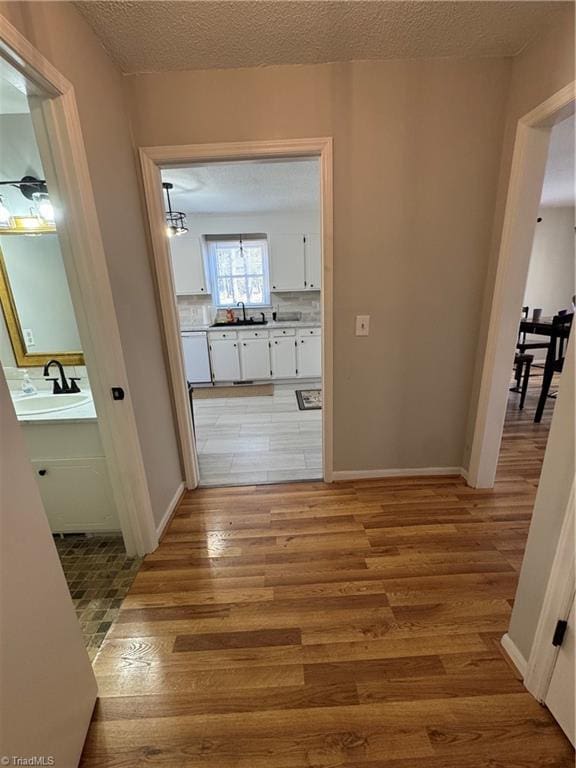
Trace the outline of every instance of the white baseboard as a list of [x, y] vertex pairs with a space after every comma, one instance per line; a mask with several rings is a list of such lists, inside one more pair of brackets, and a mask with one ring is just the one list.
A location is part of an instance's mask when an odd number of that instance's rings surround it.
[[160, 539], [174, 512], [185, 490], [185, 485], [182, 481], [177, 488], [169, 504], [167, 509], [158, 525], [156, 527], [156, 531], [159, 539]]
[[501, 643], [502, 647], [507, 655], [522, 677], [524, 679], [527, 669], [527, 661], [517, 647], [510, 637], [508, 633], [507, 633], [502, 636]]
[[333, 471], [331, 480], [336, 481], [370, 479], [394, 477], [440, 476], [444, 475], [451, 476], [463, 476], [464, 469], [460, 467], [422, 467], [418, 468], [397, 468], [397, 469]]

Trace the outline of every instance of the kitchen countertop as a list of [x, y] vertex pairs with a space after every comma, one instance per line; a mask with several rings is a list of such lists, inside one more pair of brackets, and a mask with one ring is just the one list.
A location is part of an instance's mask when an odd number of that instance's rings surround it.
[[321, 326], [321, 320], [316, 321], [269, 321], [264, 325], [260, 324], [235, 326], [225, 326], [213, 327], [207, 324], [201, 324], [181, 327], [181, 332], [223, 331], [230, 330], [251, 330], [258, 328], [264, 330], [278, 328], [312, 328]]

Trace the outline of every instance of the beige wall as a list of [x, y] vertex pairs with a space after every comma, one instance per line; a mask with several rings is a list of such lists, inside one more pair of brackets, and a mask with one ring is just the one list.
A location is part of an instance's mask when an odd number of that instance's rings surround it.
[[103, 239], [137, 424], [155, 518], [160, 521], [181, 480], [181, 472], [153, 285], [145, 223], [142, 211], [135, 156], [122, 86], [122, 76], [86, 23], [70, 3], [33, 3], [0, 3], [0, 10], [74, 86]]
[[552, 316], [560, 310], [569, 308], [575, 291], [575, 265], [574, 240], [575, 212], [574, 207], [546, 207], [540, 209], [539, 216], [542, 220], [537, 224], [536, 228], [524, 298], [524, 305], [532, 308], [542, 308], [544, 316]]
[[[125, 78], [136, 145], [153, 145], [327, 136], [334, 136], [335, 418], [335, 470], [423, 467], [461, 467], [477, 333], [488, 254], [510, 67], [508, 59], [373, 62], [140, 75]], [[371, 337], [358, 339], [354, 334], [354, 314], [371, 314]]]
[[10, 399], [3, 373], [0, 368], [0, 627], [0, 756], [53, 756], [55, 766], [77, 766], [97, 694], [96, 683], [69, 592], [57, 554], [24, 442]]

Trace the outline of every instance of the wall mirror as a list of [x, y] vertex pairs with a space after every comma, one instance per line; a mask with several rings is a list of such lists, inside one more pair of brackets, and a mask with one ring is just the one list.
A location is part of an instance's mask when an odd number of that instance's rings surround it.
[[69, 365], [83, 365], [84, 361], [78, 330], [57, 234], [53, 232], [30, 235], [21, 233], [0, 233], [0, 301], [3, 317], [17, 367], [41, 366], [54, 357]]

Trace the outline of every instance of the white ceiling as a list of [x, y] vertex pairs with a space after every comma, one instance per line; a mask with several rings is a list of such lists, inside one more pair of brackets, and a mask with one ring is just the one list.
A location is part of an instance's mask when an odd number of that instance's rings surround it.
[[313, 158], [301, 160], [217, 163], [172, 169], [162, 171], [162, 180], [174, 183], [174, 189], [170, 192], [173, 208], [187, 213], [220, 214], [262, 213], [283, 211], [288, 212], [318, 210], [320, 201], [320, 181], [319, 162]]
[[576, 195], [575, 184], [575, 138], [574, 115], [555, 126], [552, 130], [541, 201], [542, 206], [575, 206]]
[[407, 0], [396, 2], [388, 0], [192, 0], [186, 2], [167, 0], [130, 1], [122, 0], [79, 0], [76, 4], [112, 56], [125, 73], [198, 69], [250, 67], [266, 65], [316, 63], [355, 60], [458, 56], [514, 56], [542, 31], [569, 2], [516, 2], [480, 0], [455, 2]]

